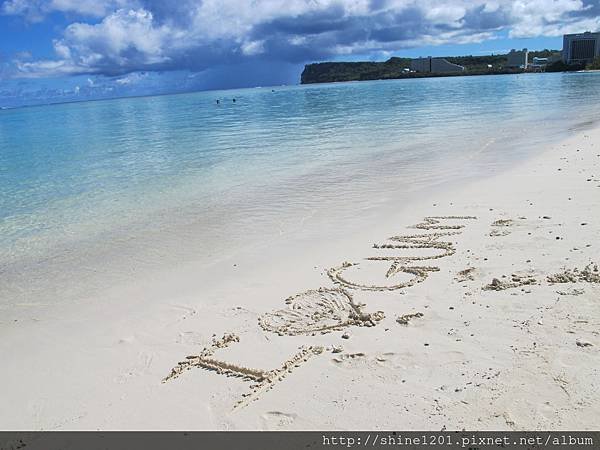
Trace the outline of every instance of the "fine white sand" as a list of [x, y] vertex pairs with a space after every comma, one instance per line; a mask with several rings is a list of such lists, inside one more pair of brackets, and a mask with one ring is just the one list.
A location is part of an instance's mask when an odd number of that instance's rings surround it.
[[[167, 270], [159, 278], [134, 280], [126, 287], [107, 287], [100, 296], [50, 306], [16, 305], [1, 318], [0, 429], [40, 430], [121, 429], [485, 429], [597, 429], [600, 415], [600, 275], [590, 263], [600, 263], [600, 129], [582, 131], [507, 172], [403, 205], [385, 213], [376, 223], [365, 223], [362, 233], [345, 233], [343, 226], [332, 236], [297, 235], [275, 240], [270, 248], [252, 249], [231, 259], [223, 258], [211, 265], [188, 265]], [[475, 217], [423, 221], [429, 216]], [[420, 259], [365, 260], [382, 256]]]

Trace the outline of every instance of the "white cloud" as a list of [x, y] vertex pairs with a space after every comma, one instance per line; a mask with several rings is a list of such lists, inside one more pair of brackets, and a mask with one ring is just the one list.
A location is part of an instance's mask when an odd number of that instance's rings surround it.
[[600, 16], [588, 18], [584, 17], [569, 18], [568, 14], [574, 12], [583, 12], [590, 8], [580, 0], [515, 0], [511, 6], [511, 13], [515, 23], [511, 28], [509, 33], [510, 37], [532, 37], [543, 35], [559, 36], [566, 33], [600, 29]]
[[81, 68], [74, 65], [69, 61], [62, 60], [50, 61], [46, 60], [44, 61], [28, 62], [16, 61], [17, 69], [20, 77], [27, 78], [36, 78], [57, 76], [70, 75], [76, 74], [81, 72]]
[[119, 10], [103, 19], [100, 23], [93, 25], [85, 23], [73, 23], [66, 28], [63, 38], [54, 42], [54, 48], [59, 60], [51, 61], [40, 61], [21, 64], [18, 68], [31, 77], [38, 71], [41, 76], [47, 76], [52, 67], [56, 67], [57, 74], [62, 75], [69, 73], [92, 73], [112, 70], [126, 72], [139, 66], [160, 64], [170, 60], [164, 48], [175, 35], [167, 25], [156, 26], [151, 11], [142, 10]]
[[115, 83], [116, 83], [123, 86], [124, 85], [128, 85], [135, 84], [146, 78], [147, 75], [145, 73], [135, 72], [127, 75], [123, 77], [115, 79]]
[[44, 19], [45, 16], [52, 12], [73, 13], [91, 17], [102, 17], [114, 10], [128, 6], [132, 7], [138, 5], [137, 0], [5, 0], [0, 10], [3, 14], [24, 16], [29, 22], [38, 22]]
[[17, 65], [21, 76], [47, 76], [52, 74], [89, 73], [120, 75], [138, 71], [188, 69], [194, 72], [218, 64], [240, 61], [258, 56], [275, 61], [300, 62], [329, 58], [336, 55], [361, 53], [392, 52], [403, 48], [450, 43], [473, 43], [496, 38], [501, 30], [513, 37], [556, 36], [566, 32], [600, 29], [597, 0], [267, 0], [180, 0], [174, 3], [149, 0], [6, 0], [2, 7], [4, 14], [18, 14], [38, 20], [53, 10], [101, 18], [93, 23], [80, 20], [68, 25], [54, 44], [56, 59], [43, 61], [18, 60]]
[[136, 4], [127, 0], [51, 0], [48, 10], [51, 10], [63, 12], [70, 12], [97, 17], [101, 17], [114, 10]]
[[81, 58], [87, 54], [99, 54], [106, 58], [118, 61], [124, 59], [123, 54], [129, 51], [134, 51], [142, 55], [151, 63], [163, 61], [165, 57], [163, 53], [163, 45], [172, 33], [167, 26], [156, 27], [153, 22], [153, 17], [151, 12], [141, 9], [139, 10], [119, 10], [103, 19], [101, 23], [94, 25], [82, 23], [75, 23], [68, 26], [64, 34], [64, 39], [60, 42], [60, 46], [72, 48]]
[[249, 56], [254, 55], [260, 54], [264, 52], [264, 40], [258, 40], [256, 41], [248, 41], [244, 42], [241, 46], [242, 53]]
[[55, 40], [54, 43], [54, 48], [55, 52], [59, 58], [64, 59], [70, 59], [71, 57], [71, 53], [70, 48], [61, 41]]

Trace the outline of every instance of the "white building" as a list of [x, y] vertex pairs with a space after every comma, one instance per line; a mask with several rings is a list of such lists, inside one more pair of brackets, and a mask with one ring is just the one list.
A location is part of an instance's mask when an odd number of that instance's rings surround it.
[[519, 68], [526, 69], [528, 65], [528, 51], [526, 48], [521, 51], [517, 51], [513, 49], [508, 53], [507, 58], [507, 62], [506, 67], [511, 68]]
[[589, 63], [596, 57], [600, 56], [600, 32], [593, 33], [589, 32], [563, 35], [563, 61], [568, 64], [581, 63]]
[[411, 60], [411, 71], [429, 73], [451, 73], [462, 72], [466, 69], [462, 66], [448, 62], [445, 58], [436, 58], [428, 57], [426, 58], [417, 58]]

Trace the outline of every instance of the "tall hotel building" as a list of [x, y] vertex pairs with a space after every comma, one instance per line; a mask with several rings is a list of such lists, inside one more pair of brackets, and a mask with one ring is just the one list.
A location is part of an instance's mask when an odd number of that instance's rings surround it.
[[579, 63], [589, 63], [596, 57], [600, 56], [600, 32], [593, 33], [589, 32], [563, 35], [563, 61], [568, 64]]

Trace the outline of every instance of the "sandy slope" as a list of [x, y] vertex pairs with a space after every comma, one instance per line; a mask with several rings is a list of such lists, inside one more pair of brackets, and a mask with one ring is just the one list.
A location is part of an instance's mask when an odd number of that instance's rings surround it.
[[[600, 263], [600, 129], [583, 131], [512, 171], [391, 210], [379, 223], [365, 223], [364, 234], [322, 237], [300, 236], [229, 260], [225, 258], [209, 267], [180, 267], [158, 279], [137, 281], [126, 289], [110, 289], [100, 298], [68, 305], [19, 307], [0, 320], [0, 386], [4, 407], [0, 409], [0, 429], [442, 429], [597, 429], [600, 412], [600, 285], [597, 271], [581, 272], [591, 261]], [[580, 272], [569, 273], [575, 282], [551, 283], [547, 277], [577, 267]], [[310, 292], [285, 303], [287, 297], [320, 288], [345, 288], [353, 300], [340, 291]], [[422, 222], [426, 216], [473, 216], [477, 219], [445, 219]], [[179, 361], [188, 361], [179, 375], [163, 382]], [[419, 260], [382, 261], [364, 257], [423, 257]], [[418, 284], [386, 290], [364, 288], [372, 286], [402, 286], [417, 278]], [[210, 343], [228, 333], [236, 335], [215, 348]], [[373, 244], [404, 245], [414, 248], [373, 248]], [[268, 372], [292, 360], [286, 371]], [[398, 316], [420, 314], [397, 323]], [[302, 345], [309, 348], [294, 360]], [[209, 365], [227, 373], [206, 370]], [[340, 267], [344, 261], [358, 265]], [[385, 316], [369, 315], [381, 310]]]

